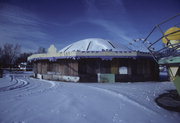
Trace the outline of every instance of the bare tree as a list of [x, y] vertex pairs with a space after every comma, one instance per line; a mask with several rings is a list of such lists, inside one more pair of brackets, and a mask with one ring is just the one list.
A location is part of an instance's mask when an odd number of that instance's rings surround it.
[[0, 70], [2, 67], [3, 62], [2, 58], [3, 54], [2, 49], [2, 47], [0, 47]]
[[10, 69], [13, 65], [15, 61], [20, 53], [21, 49], [21, 46], [18, 44], [13, 45], [13, 44], [6, 43], [2, 48], [2, 58], [4, 66], [5, 67], [10, 67]]
[[28, 62], [27, 59], [31, 54], [32, 56], [32, 53], [21, 53], [17, 59], [16, 60], [16, 65], [17, 65], [23, 62]]
[[3, 76], [2, 63], [3, 63], [2, 58], [2, 48], [0, 46], [0, 78], [4, 77]]
[[45, 48], [43, 47], [39, 47], [37, 53], [46, 53], [47, 52]]

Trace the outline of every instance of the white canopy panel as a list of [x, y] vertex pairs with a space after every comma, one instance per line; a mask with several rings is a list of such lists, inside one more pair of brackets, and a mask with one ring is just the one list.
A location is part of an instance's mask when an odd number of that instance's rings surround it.
[[67, 46], [58, 52], [64, 52], [79, 51], [132, 51], [129, 48], [122, 44], [116, 44], [113, 42], [108, 40], [97, 38], [90, 38], [82, 40], [81, 40], [71, 44]]

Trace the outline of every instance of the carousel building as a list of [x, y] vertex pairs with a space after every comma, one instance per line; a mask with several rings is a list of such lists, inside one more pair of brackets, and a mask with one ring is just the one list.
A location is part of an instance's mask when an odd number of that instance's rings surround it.
[[54, 45], [51, 45], [46, 54], [34, 54], [28, 57], [28, 61], [33, 62], [34, 77], [42, 79], [62, 81], [79, 82], [125, 82], [148, 81], [157, 81], [159, 78], [159, 69], [158, 65], [153, 58], [149, 53], [137, 51], [133, 51], [123, 45], [117, 45], [111, 41], [102, 39], [94, 38], [89, 39], [81, 40], [69, 45], [58, 52]]

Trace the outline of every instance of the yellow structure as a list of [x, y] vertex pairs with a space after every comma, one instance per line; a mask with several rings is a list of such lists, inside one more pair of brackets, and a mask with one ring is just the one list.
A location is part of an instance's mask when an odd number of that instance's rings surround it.
[[[173, 27], [169, 29], [164, 33], [164, 37], [165, 36], [162, 40], [164, 44], [165, 42], [166, 46], [169, 46], [167, 47], [172, 48], [172, 46], [170, 46], [170, 44], [175, 46], [177, 46], [175, 45], [180, 43], [180, 28], [178, 27]], [[180, 48], [177, 49], [180, 50]]]
[[[173, 81], [176, 87], [179, 94], [180, 94], [180, 64], [179, 66], [180, 62], [180, 57], [178, 56], [174, 57], [162, 58], [159, 60], [159, 64], [164, 64], [168, 66], [168, 69], [171, 81]], [[169, 29], [164, 33], [164, 38], [162, 40], [163, 44], [164, 42], [165, 44], [168, 48], [173, 48], [179, 45], [180, 43], [180, 28], [178, 27], [173, 27]], [[180, 48], [175, 49], [178, 50], [180, 50]]]

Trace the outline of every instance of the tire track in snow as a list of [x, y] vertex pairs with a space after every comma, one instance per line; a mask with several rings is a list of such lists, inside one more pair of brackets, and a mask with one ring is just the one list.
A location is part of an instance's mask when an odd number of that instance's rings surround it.
[[28, 88], [24, 90], [27, 92], [23, 93], [22, 93], [18, 95], [15, 96], [18, 97], [24, 97], [36, 94], [40, 95], [39, 94], [48, 92], [49, 91], [56, 86], [56, 84], [52, 82], [44, 81], [45, 82], [39, 81], [37, 79], [33, 79], [29, 80], [31, 79], [27, 80], [33, 85], [36, 87], [32, 88]]
[[15, 81], [13, 82], [10, 77], [2, 77], [4, 78], [0, 78], [0, 88], [5, 88], [3, 87], [12, 86], [10, 85], [14, 84]]
[[12, 84], [5, 86], [4, 86], [0, 88], [0, 92], [2, 92], [8, 89], [9, 88], [10, 88], [16, 85], [17, 83], [18, 85], [18, 81], [15, 81], [14, 83], [11, 81], [8, 83], [12, 82]]
[[4, 87], [0, 88], [0, 95], [3, 95], [7, 97], [5, 98], [0, 100], [2, 102], [7, 100], [11, 101], [9, 100], [15, 100], [20, 97], [25, 97], [31, 95], [37, 94], [38, 95], [42, 93], [45, 93], [51, 90], [56, 87], [56, 83], [51, 81], [43, 80], [43, 81], [36, 79], [31, 78], [23, 75], [24, 76], [13, 76], [13, 79], [10, 81], [6, 81], [8, 82], [9, 82], [9, 83], [14, 81], [15, 83], [9, 86]]
[[100, 91], [105, 92], [109, 94], [117, 97], [125, 101], [125, 102], [129, 102], [129, 103], [138, 107], [144, 110], [145, 110], [150, 113], [154, 115], [158, 115], [158, 113], [153, 110], [152, 110], [145, 106], [134, 100], [129, 97], [122, 94], [116, 91], [108, 89], [101, 88], [92, 86], [87, 86], [98, 91]]
[[23, 80], [15, 79], [11, 80], [13, 81], [17, 81], [15, 83], [8, 86], [2, 87], [0, 88], [0, 92], [9, 91], [17, 89], [22, 88], [30, 84], [29, 83], [29, 82]]

